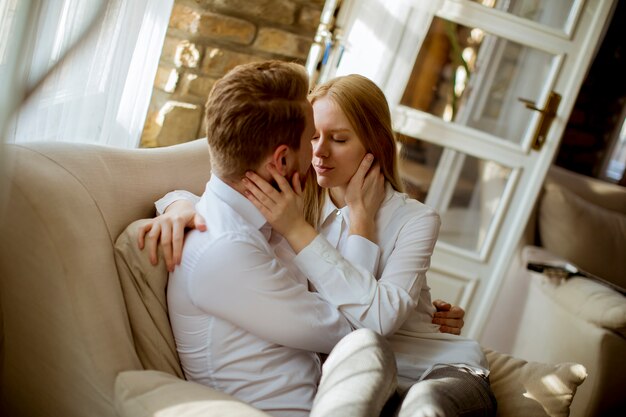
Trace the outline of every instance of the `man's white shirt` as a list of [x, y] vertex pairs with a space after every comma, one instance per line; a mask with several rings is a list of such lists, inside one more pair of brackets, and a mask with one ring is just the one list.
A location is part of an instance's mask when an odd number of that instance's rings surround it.
[[168, 287], [168, 309], [178, 351], [186, 378], [216, 388], [277, 416], [305, 416], [309, 413], [320, 376], [320, 360], [316, 352], [328, 353], [340, 339], [353, 329], [338, 309], [308, 289], [306, 278], [293, 263], [294, 254], [286, 241], [271, 229], [260, 212], [241, 194], [213, 175], [196, 207], [207, 223], [208, 232], [191, 231], [186, 237], [181, 264], [170, 276]]

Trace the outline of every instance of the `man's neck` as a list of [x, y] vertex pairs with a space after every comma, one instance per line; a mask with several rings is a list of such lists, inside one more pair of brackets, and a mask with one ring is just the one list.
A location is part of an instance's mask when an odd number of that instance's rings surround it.
[[243, 195], [245, 195], [244, 193], [246, 189], [242, 181], [240, 180], [235, 180], [228, 178], [226, 178], [218, 174], [212, 174], [215, 175], [223, 182], [232, 188], [236, 191]]

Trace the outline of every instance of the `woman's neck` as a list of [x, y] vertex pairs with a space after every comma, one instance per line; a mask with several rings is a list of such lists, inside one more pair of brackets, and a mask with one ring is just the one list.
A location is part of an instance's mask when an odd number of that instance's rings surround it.
[[345, 200], [345, 196], [346, 188], [344, 185], [343, 187], [339, 186], [340, 187], [334, 187], [329, 190], [329, 195], [331, 199], [331, 200], [335, 205], [338, 208], [342, 208], [346, 205]]

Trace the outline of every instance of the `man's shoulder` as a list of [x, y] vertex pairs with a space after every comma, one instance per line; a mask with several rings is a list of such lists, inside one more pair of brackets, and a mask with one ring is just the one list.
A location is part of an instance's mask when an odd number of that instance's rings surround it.
[[235, 235], [239, 233], [244, 235], [249, 234], [252, 236], [260, 232], [249, 222], [232, 206], [210, 191], [206, 191], [196, 208], [200, 214], [204, 217], [207, 227], [216, 239], [225, 235]]
[[208, 231], [204, 232], [196, 230], [190, 231], [185, 241], [183, 256], [209, 256], [231, 250], [245, 251], [244, 250], [266, 249], [267, 243], [260, 232], [250, 227], [226, 228], [222, 228], [219, 230], [211, 230], [211, 226], [208, 224]]

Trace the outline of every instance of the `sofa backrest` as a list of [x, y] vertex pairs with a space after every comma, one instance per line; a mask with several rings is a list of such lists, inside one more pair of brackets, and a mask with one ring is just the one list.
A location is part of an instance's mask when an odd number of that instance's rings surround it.
[[0, 213], [0, 302], [2, 325], [0, 379], [0, 415], [114, 416], [113, 391], [115, 377], [121, 371], [142, 367], [135, 351], [114, 259], [114, 241], [127, 225], [136, 219], [154, 216], [153, 202], [170, 190], [183, 188], [201, 194], [210, 171], [206, 141], [200, 140], [163, 149], [125, 150], [92, 145], [61, 143], [45, 143], [22, 145], [7, 145], [3, 151], [7, 163], [2, 167]]
[[550, 252], [563, 258], [579, 267], [621, 287], [626, 288], [626, 207], [626, 187], [615, 185], [556, 167], [552, 167], [546, 179], [538, 205], [537, 219], [540, 244]]
[[573, 172], [557, 166], [551, 166], [546, 180], [546, 184], [557, 184], [569, 190], [585, 200], [608, 210], [626, 214], [626, 187], [621, 186]]

